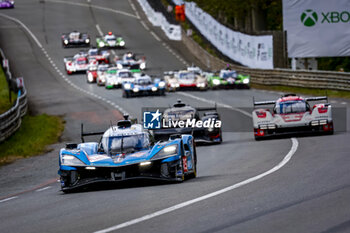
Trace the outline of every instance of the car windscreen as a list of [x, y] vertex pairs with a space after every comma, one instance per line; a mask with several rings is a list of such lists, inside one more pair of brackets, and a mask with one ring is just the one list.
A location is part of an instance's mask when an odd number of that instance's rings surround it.
[[115, 41], [116, 40], [115, 36], [108, 36], [104, 39], [107, 41]]
[[83, 65], [87, 63], [88, 62], [84, 59], [80, 59], [82, 60], [78, 60], [75, 62], [79, 65]]
[[297, 100], [299, 101], [285, 101], [277, 103], [276, 104], [274, 108], [274, 112], [278, 114], [299, 113], [305, 112], [309, 110], [309, 106], [308, 105], [305, 101], [301, 100]]
[[100, 66], [97, 68], [99, 69], [97, 70], [102, 72], [107, 70], [108, 68], [108, 66]]
[[119, 74], [119, 77], [126, 78], [131, 78], [132, 77], [132, 73], [130, 72], [119, 72], [118, 76]]
[[231, 71], [229, 72], [223, 72], [221, 76], [221, 78], [225, 79], [230, 78], [235, 78], [237, 75], [235, 71]]
[[90, 50], [89, 53], [90, 56], [94, 56], [98, 55], [98, 50]]
[[139, 79], [135, 81], [136, 84], [141, 85], [148, 85], [152, 84], [152, 80], [149, 78], [150, 79], [146, 78], [141, 78], [143, 79]]
[[195, 74], [191, 72], [187, 73], [179, 73], [179, 78], [182, 79], [194, 79], [195, 78]]
[[112, 155], [129, 152], [137, 151], [141, 150], [146, 149], [149, 147], [149, 138], [148, 134], [143, 132], [143, 133], [132, 134], [130, 135], [127, 134], [123, 135], [123, 134], [116, 136], [103, 137], [101, 142], [104, 149], [107, 154]]

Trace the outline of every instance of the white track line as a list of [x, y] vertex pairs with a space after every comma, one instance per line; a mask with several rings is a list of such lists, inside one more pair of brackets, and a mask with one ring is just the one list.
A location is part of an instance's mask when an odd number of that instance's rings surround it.
[[96, 24], [96, 28], [100, 36], [103, 36], [103, 33], [99, 25], [100, 24]]
[[160, 42], [162, 40], [152, 31], [150, 32], [156, 40]]
[[145, 221], [174, 211], [205, 200], [222, 194], [227, 192], [238, 188], [253, 182], [263, 178], [264, 177], [277, 171], [290, 161], [290, 160], [297, 150], [298, 146], [298, 141], [294, 138], [292, 138], [292, 146], [290, 150], [286, 156], [285, 156], [281, 162], [271, 169], [265, 172], [235, 184], [214, 192], [208, 194], [188, 201], [181, 203], [153, 213], [122, 223], [102, 230], [97, 231], [94, 233], [105, 233], [117, 230], [123, 228]]
[[[41, 44], [35, 35], [31, 32], [29, 28], [19, 20], [15, 18], [11, 17], [8, 16], [1, 13], [0, 12], [0, 16], [4, 17], [17, 23], [23, 27], [33, 39], [37, 44], [38, 46], [46, 56], [48, 60], [63, 80], [67, 82], [69, 85], [78, 90], [84, 93], [92, 95], [90, 94], [93, 94], [81, 88], [75, 84], [70, 81], [60, 70], [55, 69], [55, 66], [57, 69], [57, 66], [53, 61], [45, 49]], [[120, 111], [122, 114], [126, 114], [130, 116], [131, 118], [131, 115], [121, 107], [118, 105], [104, 98], [102, 100], [113, 107]], [[97, 24], [96, 27], [98, 26]]]
[[43, 47], [42, 45], [32, 32], [31, 32], [27, 26], [23, 24], [20, 20], [17, 19], [4, 14], [0, 13], [0, 17], [1, 16], [16, 22], [22, 26], [31, 36], [38, 46], [38, 47], [42, 49]]
[[[170, 53], [171, 53], [182, 63], [186, 66], [189, 66], [189, 63], [186, 62], [185, 59], [184, 59], [173, 51], [164, 41], [162, 44]], [[143, 20], [140, 20], [140, 22], [147, 31], [151, 31], [150, 32], [155, 39], [160, 42], [162, 41], [145, 23]], [[139, 18], [139, 13], [135, 7], [135, 5], [130, 1], [132, 0], [128, 0], [129, 2], [129, 3], [134, 11], [136, 16]]]
[[142, 19], [141, 21], [140, 21], [144, 28], [148, 31], [150, 30], [150, 29]]
[[40, 192], [51, 188], [51, 186], [49, 186], [36, 190], [36, 192]]
[[18, 196], [14, 196], [14, 197], [7, 198], [2, 200], [0, 200], [0, 204], [1, 203], [14, 199], [18, 198]]
[[238, 108], [233, 107], [229, 105], [221, 103], [218, 103], [214, 101], [202, 98], [188, 93], [182, 92], [175, 92], [178, 94], [195, 99], [206, 103], [216, 104], [216, 105], [224, 108], [228, 108], [241, 113], [249, 117], [252, 117], [252, 114], [248, 112]]

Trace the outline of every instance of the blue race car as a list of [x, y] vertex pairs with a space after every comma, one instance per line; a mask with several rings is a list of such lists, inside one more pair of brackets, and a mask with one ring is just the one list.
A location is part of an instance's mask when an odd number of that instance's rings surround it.
[[115, 58], [115, 62], [116, 66], [120, 69], [126, 68], [131, 70], [133, 72], [139, 72], [146, 69], [146, 59], [145, 57], [139, 58], [135, 56], [137, 55], [131, 52], [126, 52], [128, 53], [123, 54], [121, 58], [117, 56]]
[[133, 82], [125, 82], [122, 84], [123, 92], [123, 97], [127, 98], [137, 96], [159, 95], [165, 95], [165, 81], [159, 80], [161, 79], [155, 79], [153, 82], [150, 76], [142, 73], [134, 73], [135, 79]]
[[[192, 135], [172, 135], [168, 141], [160, 141], [154, 144], [151, 143], [149, 132], [143, 129], [140, 124], [133, 124], [128, 120], [121, 120], [115, 125], [111, 127], [105, 132], [84, 133], [82, 129], [82, 143], [78, 144], [68, 144], [60, 150], [59, 159], [59, 170], [62, 192], [68, 192], [73, 189], [97, 182], [117, 182], [135, 179], [153, 179], [169, 181], [181, 182], [187, 177], [196, 177], [196, 164], [197, 162], [196, 151]], [[84, 136], [98, 135], [103, 134], [99, 143], [95, 142], [90, 142], [84, 143]]]

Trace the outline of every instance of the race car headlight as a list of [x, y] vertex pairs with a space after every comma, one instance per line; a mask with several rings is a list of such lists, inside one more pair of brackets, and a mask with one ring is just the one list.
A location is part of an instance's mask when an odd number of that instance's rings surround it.
[[122, 69], [123, 67], [123, 65], [119, 63], [118, 62], [117, 67], [118, 69]]
[[142, 70], [146, 68], [146, 62], [145, 64], [144, 62], [140, 64], [140, 69], [142, 69]]
[[152, 160], [158, 159], [162, 159], [168, 157], [176, 155], [178, 152], [178, 145], [170, 145], [165, 147], [154, 156], [153, 155]]
[[120, 44], [120, 46], [125, 46], [125, 41], [121, 41]]
[[72, 166], [77, 166], [86, 165], [83, 162], [76, 157], [72, 155], [68, 155], [62, 154], [61, 157], [61, 165]]
[[68, 40], [64, 40], [64, 44], [68, 44]]
[[216, 79], [214, 79], [213, 82], [214, 85], [219, 85], [220, 84], [220, 80]]
[[245, 84], [247, 84], [251, 81], [248, 79], [249, 78], [243, 80], [244, 85]]
[[157, 87], [152, 87], [152, 91], [155, 92], [158, 90]]
[[133, 90], [133, 92], [138, 92], [139, 90], [139, 89], [135, 87]]
[[104, 42], [100, 41], [102, 42], [99, 42], [99, 46], [102, 47], [104, 47]]
[[159, 82], [159, 87], [161, 88], [165, 87], [165, 82]]
[[197, 87], [205, 87], [205, 83], [204, 82], [202, 83], [197, 83]]
[[130, 83], [126, 83], [125, 85], [124, 83], [124, 89], [128, 89], [126, 90], [131, 89], [131, 84]]
[[91, 40], [87, 39], [86, 38], [85, 43], [89, 43], [90, 41]]

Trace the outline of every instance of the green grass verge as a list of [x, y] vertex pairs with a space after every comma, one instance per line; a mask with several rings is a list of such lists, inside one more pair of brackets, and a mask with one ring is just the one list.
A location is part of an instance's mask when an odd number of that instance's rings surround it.
[[294, 93], [310, 95], [319, 96], [323, 96], [327, 95], [329, 97], [346, 98], [350, 98], [350, 91], [345, 91], [327, 90], [323, 89], [305, 88], [299, 87], [279, 86], [271, 86], [256, 84], [251, 84], [251, 87], [256, 89], [260, 89], [285, 92], [292, 93]]
[[50, 116], [46, 114], [34, 116], [27, 115], [22, 118], [22, 123], [20, 129], [14, 134], [6, 140], [0, 144], [0, 165], [6, 164], [12, 162], [17, 159], [41, 154], [49, 151], [47, 147], [49, 145], [57, 142], [64, 128], [64, 124], [63, 120], [59, 117], [55, 116]]
[[12, 107], [13, 103], [16, 99], [17, 95], [16, 94], [12, 92], [11, 96], [12, 98], [12, 102], [9, 101], [9, 91], [7, 81], [1, 66], [0, 67], [0, 114], [4, 113]]

